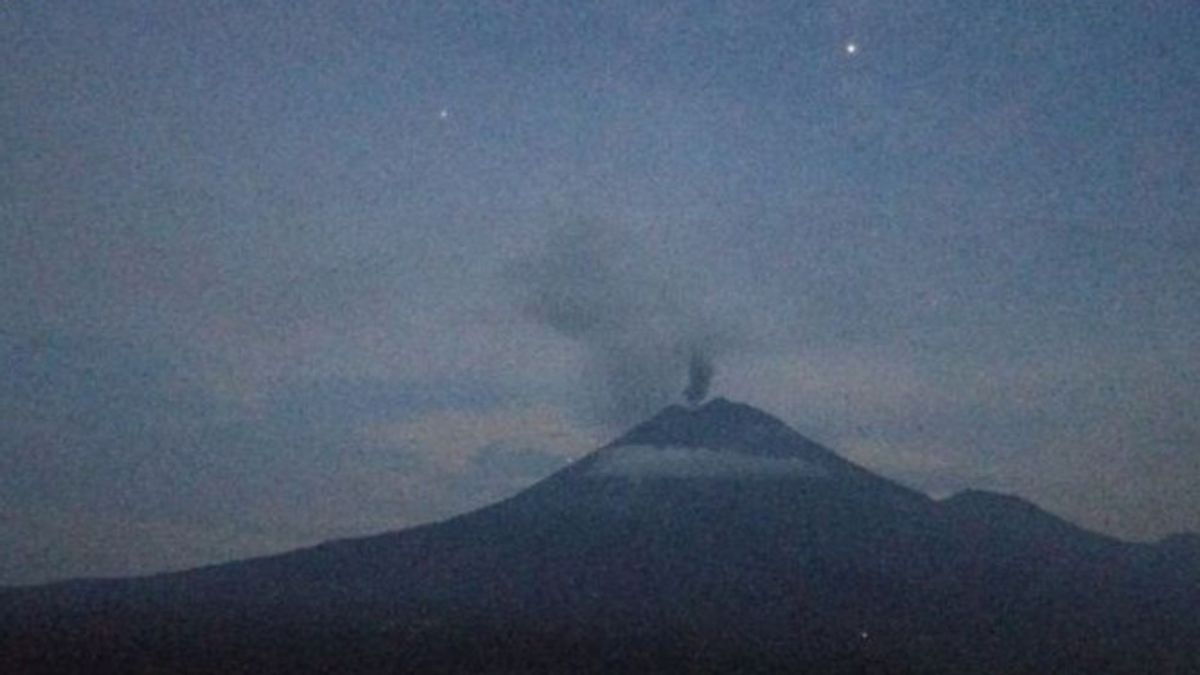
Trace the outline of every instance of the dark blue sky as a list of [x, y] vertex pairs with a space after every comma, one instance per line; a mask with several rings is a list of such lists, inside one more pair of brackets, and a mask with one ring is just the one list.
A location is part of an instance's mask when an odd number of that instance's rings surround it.
[[15, 2], [0, 7], [0, 533], [0, 583], [163, 569], [261, 553], [443, 517], [507, 493], [577, 456], [684, 388], [680, 345], [700, 346], [717, 360], [715, 392], [759, 405], [860, 463], [939, 495], [967, 486], [1013, 491], [1093, 528], [1142, 539], [1200, 525], [1200, 190], [1200, 9], [1192, 2], [856, 2], [355, 3]]

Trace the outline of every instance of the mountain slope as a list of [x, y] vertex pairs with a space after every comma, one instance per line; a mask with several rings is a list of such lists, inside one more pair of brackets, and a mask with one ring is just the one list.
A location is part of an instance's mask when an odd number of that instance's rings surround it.
[[599, 450], [509, 500], [447, 521], [387, 535], [334, 542], [284, 555], [141, 579], [63, 584], [0, 595], [0, 659], [28, 672], [118, 672], [157, 668], [202, 672], [346, 672], [728, 669], [954, 672], [1116, 672], [1189, 667], [1196, 663], [1197, 625], [1188, 613], [1199, 577], [1177, 569], [1153, 547], [1128, 544], [1081, 530], [1017, 499], [973, 491], [939, 503], [854, 465], [752, 407], [717, 399], [695, 409], [672, 406]]

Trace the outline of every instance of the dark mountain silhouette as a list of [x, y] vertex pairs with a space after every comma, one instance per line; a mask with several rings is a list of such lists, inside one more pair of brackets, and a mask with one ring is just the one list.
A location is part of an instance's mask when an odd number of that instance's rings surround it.
[[0, 593], [0, 668], [7, 672], [655, 672], [670, 671], [915, 672], [1200, 672], [1200, 557], [1195, 537], [1180, 536], [1156, 545], [1127, 543], [1083, 530], [1014, 497], [971, 491], [940, 502], [862, 469], [750, 406], [717, 399], [697, 408], [671, 406], [608, 445], [506, 501], [447, 521], [386, 535], [339, 541], [276, 556], [138, 579], [79, 581]]

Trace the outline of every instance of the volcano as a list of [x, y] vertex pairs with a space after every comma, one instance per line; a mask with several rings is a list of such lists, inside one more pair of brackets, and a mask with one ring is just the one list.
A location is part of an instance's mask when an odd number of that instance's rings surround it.
[[752, 406], [716, 399], [697, 407], [671, 406], [603, 447], [510, 499], [446, 521], [385, 535], [341, 541], [265, 558], [137, 579], [80, 581], [0, 592], [0, 667], [6, 672], [665, 672], [675, 671], [918, 672], [1200, 672], [1200, 558], [1188, 537], [1157, 545], [1124, 542], [1083, 530], [1015, 497], [971, 490], [941, 502], [857, 466]]

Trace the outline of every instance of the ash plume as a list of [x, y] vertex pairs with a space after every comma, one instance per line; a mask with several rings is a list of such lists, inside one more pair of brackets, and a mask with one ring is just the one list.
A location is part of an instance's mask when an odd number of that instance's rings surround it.
[[592, 411], [598, 422], [618, 426], [640, 421], [681, 396], [693, 405], [706, 397], [715, 372], [714, 358], [734, 345], [733, 332], [706, 314], [685, 284], [674, 282], [668, 262], [656, 262], [636, 241], [611, 225], [582, 219], [553, 231], [540, 250], [512, 264], [508, 275], [525, 316], [584, 347], [585, 352], [584, 377]]
[[705, 354], [698, 352], [693, 352], [690, 358], [688, 368], [688, 383], [682, 394], [686, 401], [693, 406], [698, 404], [706, 398], [713, 378], [715, 374], [715, 367], [713, 363]]

